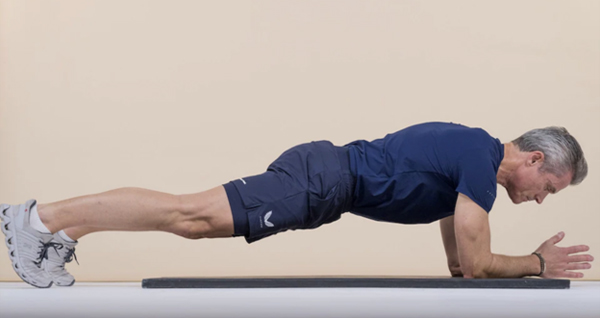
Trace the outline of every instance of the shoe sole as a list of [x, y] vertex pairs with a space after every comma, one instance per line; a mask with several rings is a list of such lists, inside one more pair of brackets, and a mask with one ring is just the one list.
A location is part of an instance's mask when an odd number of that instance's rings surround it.
[[58, 284], [55, 283], [55, 286], [60, 287], [69, 287], [74, 285], [75, 281], [74, 279], [70, 284], [66, 285], [62, 285]]
[[[5, 243], [8, 249], [9, 258], [11, 259], [13, 269], [22, 280], [27, 283], [35, 287], [40, 288], [49, 288], [52, 286], [53, 282], [46, 286], [41, 286], [33, 283], [28, 280], [26, 276], [32, 276], [26, 272], [24, 268], [19, 268], [18, 263], [19, 258], [17, 248], [18, 240], [17, 235], [13, 235], [12, 233], [16, 233], [12, 220], [12, 213], [8, 212], [12, 206], [3, 204], [0, 207], [0, 218], [2, 222], [1, 230], [5, 236]], [[14, 251], [15, 256], [11, 256]], [[11, 240], [11, 244], [9, 244], [9, 240]]]

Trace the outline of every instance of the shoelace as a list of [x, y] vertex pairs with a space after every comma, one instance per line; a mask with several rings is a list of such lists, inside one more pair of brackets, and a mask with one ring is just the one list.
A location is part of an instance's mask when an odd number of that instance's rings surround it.
[[62, 249], [64, 244], [53, 242], [43, 243], [45, 242], [41, 241], [38, 242], [42, 244], [39, 246], [40, 250], [38, 253], [38, 256], [37, 261], [33, 262], [39, 267], [37, 268], [41, 268], [41, 264], [43, 260], [44, 259], [48, 260], [48, 248], [53, 247], [58, 254], [58, 249]]
[[[64, 248], [64, 244], [53, 242], [44, 243], [41, 241], [39, 242], [43, 245], [38, 246], [40, 247], [39, 255], [36, 262], [33, 263], [39, 267], [37, 268], [41, 267], [41, 262], [42, 264], [43, 259], [48, 259], [48, 250], [53, 247], [55, 251], [60, 257], [58, 250]], [[64, 261], [67, 263], [71, 262], [74, 258], [78, 265], [79, 265], [77, 258], [75, 254], [75, 248], [70, 248], [66, 248], [67, 253], [65, 254]], [[64, 263], [62, 266], [64, 267]]]
[[79, 266], [79, 264], [75, 253], [75, 249], [74, 247], [72, 248], [67, 248], [67, 252], [64, 258], [65, 262], [68, 263], [72, 261], [73, 259], [73, 257]]

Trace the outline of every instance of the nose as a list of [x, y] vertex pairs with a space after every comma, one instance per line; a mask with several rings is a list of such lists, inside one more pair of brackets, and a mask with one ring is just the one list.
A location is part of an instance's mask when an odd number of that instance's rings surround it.
[[545, 192], [544, 193], [536, 195], [535, 198], [535, 199], [538, 204], [542, 204], [542, 203], [547, 195], [549, 194]]

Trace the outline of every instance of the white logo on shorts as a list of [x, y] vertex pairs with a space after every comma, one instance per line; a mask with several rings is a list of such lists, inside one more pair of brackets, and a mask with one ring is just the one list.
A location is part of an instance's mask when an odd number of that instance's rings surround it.
[[274, 227], [274, 224], [268, 221], [268, 220], [271, 216], [272, 215], [272, 211], [268, 211], [270, 212], [267, 212], [264, 218], [264, 224], [268, 227]]

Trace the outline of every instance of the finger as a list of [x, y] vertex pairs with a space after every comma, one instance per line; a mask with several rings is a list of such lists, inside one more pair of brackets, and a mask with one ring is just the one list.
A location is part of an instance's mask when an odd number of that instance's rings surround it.
[[591, 268], [591, 264], [587, 263], [570, 263], [566, 265], [566, 270], [580, 270], [589, 269]]
[[586, 255], [572, 255], [568, 257], [568, 263], [583, 262], [590, 262], [594, 260], [593, 256], [588, 254], [584, 254]]
[[562, 232], [560, 232], [554, 236], [550, 238], [550, 240], [553, 244], [557, 244], [559, 242], [564, 238], [565, 234], [565, 233], [561, 231]]
[[581, 252], [585, 252], [589, 250], [589, 246], [585, 245], [575, 245], [577, 246], [572, 246], [565, 248], [568, 255], [569, 254], [577, 253]]
[[585, 274], [578, 272], [565, 271], [563, 272], [556, 277], [573, 278], [583, 278]]

